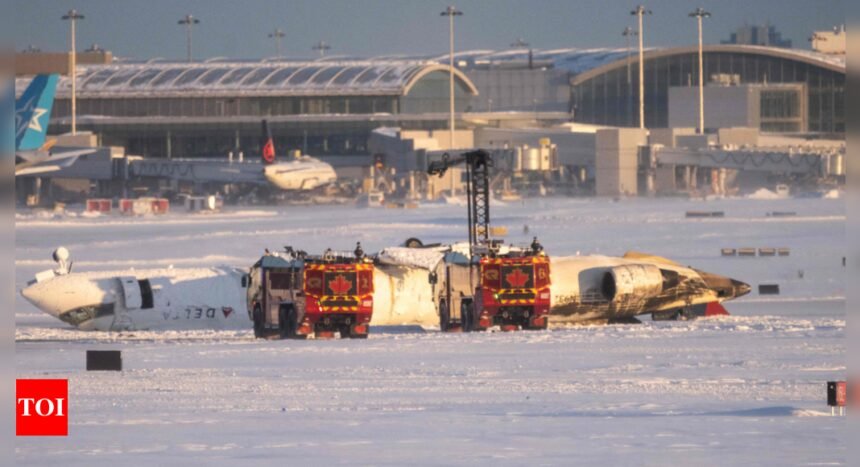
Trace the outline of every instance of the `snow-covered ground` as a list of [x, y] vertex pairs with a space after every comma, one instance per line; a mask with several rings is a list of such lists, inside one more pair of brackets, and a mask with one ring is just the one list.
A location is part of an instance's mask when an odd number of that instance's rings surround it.
[[[66, 438], [18, 438], [16, 459], [20, 465], [63, 465], [298, 464], [448, 465], [453, 464], [552, 465], [608, 463], [658, 465], [845, 464], [845, 418], [831, 418], [825, 403], [824, 381], [845, 378], [844, 203], [839, 200], [587, 200], [553, 199], [493, 204], [493, 223], [509, 227], [508, 241], [527, 244], [535, 234], [551, 254], [621, 254], [630, 249], [644, 251], [751, 283], [755, 292], [726, 306], [734, 316], [686, 322], [555, 329], [545, 332], [448, 335], [417, 329], [375, 328], [367, 341], [255, 341], [250, 332], [141, 332], [119, 335], [80, 332], [39, 312], [18, 296], [16, 303], [18, 378], [67, 377], [70, 385], [70, 436]], [[453, 242], [465, 238], [464, 207], [440, 204], [405, 210], [357, 209], [341, 206], [238, 209], [215, 215], [186, 215], [140, 218], [70, 216], [61, 218], [22, 212], [17, 216], [16, 284], [19, 289], [38, 271], [52, 267], [50, 252], [61, 243], [70, 249], [78, 271], [251, 264], [265, 249], [290, 245], [313, 252], [329, 247], [349, 251], [358, 240], [368, 252], [417, 236], [426, 242]], [[126, 372], [88, 373], [83, 370], [86, 349], [122, 349]], [[789, 258], [723, 258], [721, 247], [790, 247]], [[685, 219], [686, 210], [725, 210], [725, 218]], [[780, 296], [759, 296], [755, 290], [760, 283], [779, 283]], [[796, 211], [794, 217], [767, 217], [771, 211]]]

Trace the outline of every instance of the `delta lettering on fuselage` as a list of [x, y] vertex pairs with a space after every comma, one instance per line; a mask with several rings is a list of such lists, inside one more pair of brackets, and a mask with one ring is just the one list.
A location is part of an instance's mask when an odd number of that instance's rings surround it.
[[[164, 320], [182, 320], [180, 319], [191, 320], [217, 319], [218, 309], [214, 307], [202, 306], [189, 306], [181, 310], [164, 311], [162, 314]], [[220, 307], [223, 318], [228, 318], [233, 311], [233, 307]]]

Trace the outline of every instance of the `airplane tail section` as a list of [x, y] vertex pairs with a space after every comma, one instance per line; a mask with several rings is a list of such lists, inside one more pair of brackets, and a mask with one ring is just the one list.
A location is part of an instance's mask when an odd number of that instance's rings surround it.
[[274, 163], [276, 157], [273, 139], [269, 125], [267, 120], [263, 120], [262, 123], [263, 136], [262, 157], [263, 163], [267, 165]]
[[58, 74], [44, 74], [36, 76], [16, 103], [16, 149], [20, 151], [37, 150], [45, 144], [48, 125], [55, 95], [58, 78]]

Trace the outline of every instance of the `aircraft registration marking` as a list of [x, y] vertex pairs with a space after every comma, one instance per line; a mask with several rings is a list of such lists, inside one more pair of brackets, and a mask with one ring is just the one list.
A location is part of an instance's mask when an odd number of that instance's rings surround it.
[[[189, 306], [182, 310], [163, 311], [162, 314], [164, 320], [178, 320], [182, 319], [189, 320], [216, 319], [217, 315], [217, 308], [205, 306], [200, 307], [196, 306]], [[222, 314], [226, 319], [233, 311], [233, 307], [221, 307]]]

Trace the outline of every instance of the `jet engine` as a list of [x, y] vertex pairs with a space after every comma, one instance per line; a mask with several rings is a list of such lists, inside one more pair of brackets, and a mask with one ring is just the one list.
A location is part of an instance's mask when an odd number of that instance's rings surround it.
[[639, 299], [645, 299], [657, 296], [667, 289], [677, 284], [678, 280], [677, 273], [672, 277], [672, 271], [663, 271], [657, 266], [645, 264], [632, 264], [613, 267], [604, 274], [601, 285], [601, 291], [605, 299], [612, 301], [623, 301], [627, 297], [635, 297]]

